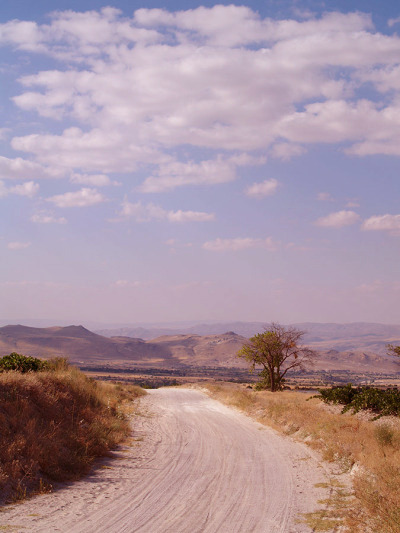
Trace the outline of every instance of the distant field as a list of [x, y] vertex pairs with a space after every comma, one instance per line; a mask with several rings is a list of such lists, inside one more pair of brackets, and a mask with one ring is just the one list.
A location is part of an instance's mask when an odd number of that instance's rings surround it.
[[[244, 369], [217, 367], [218, 368], [200, 367], [194, 368], [190, 367], [175, 369], [151, 368], [131, 368], [116, 365], [104, 367], [88, 366], [80, 366], [81, 370], [86, 374], [97, 379], [110, 380], [118, 380], [135, 384], [154, 387], [192, 383], [208, 380], [253, 384], [257, 381], [257, 372], [251, 373]], [[340, 385], [351, 383], [355, 385], [370, 385], [388, 387], [400, 387], [400, 372], [394, 374], [372, 373], [356, 373], [347, 371], [329, 372], [313, 372], [292, 374], [287, 378], [286, 385], [293, 389], [299, 388], [314, 389], [320, 387]]]

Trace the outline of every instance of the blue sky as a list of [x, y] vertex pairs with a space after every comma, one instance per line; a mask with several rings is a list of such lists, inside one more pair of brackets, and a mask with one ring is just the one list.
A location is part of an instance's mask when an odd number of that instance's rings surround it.
[[273, 1], [226, 4], [183, 2], [115, 2], [108, 5], [97, 1], [18, 1], [0, 6], [0, 259], [0, 319], [46, 318], [56, 321], [117, 323], [228, 320], [349, 322], [353, 321], [400, 322], [400, 277], [399, 273], [400, 69], [400, 10], [395, 2], [357, 1]]

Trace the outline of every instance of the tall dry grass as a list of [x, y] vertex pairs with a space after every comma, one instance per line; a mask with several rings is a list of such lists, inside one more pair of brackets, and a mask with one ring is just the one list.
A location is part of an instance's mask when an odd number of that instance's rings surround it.
[[344, 512], [344, 517], [347, 531], [362, 533], [372, 532], [387, 533], [400, 533], [400, 421], [383, 418], [374, 422], [370, 420], [373, 416], [354, 416], [348, 413], [340, 414], [340, 410], [327, 406], [317, 399], [307, 400], [312, 395], [291, 391], [273, 393], [265, 391], [257, 392], [235, 385], [226, 384], [218, 385], [204, 385], [212, 396], [229, 405], [239, 408], [257, 420], [273, 427], [282, 433], [294, 435], [322, 453], [325, 460], [338, 462], [344, 471], [354, 468], [354, 497], [351, 508]]
[[141, 389], [134, 387], [119, 387], [109, 383], [96, 382], [89, 379], [77, 369], [69, 366], [64, 361], [56, 361], [51, 371], [22, 373], [13, 371], [0, 374], [0, 502], [21, 499], [32, 492], [46, 490], [52, 481], [76, 479], [88, 470], [94, 458], [105, 454], [129, 433], [129, 422], [124, 414], [123, 403], [141, 394]]

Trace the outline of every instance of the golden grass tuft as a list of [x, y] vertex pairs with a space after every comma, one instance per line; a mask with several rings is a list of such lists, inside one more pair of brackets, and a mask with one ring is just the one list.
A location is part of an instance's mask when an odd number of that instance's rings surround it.
[[95, 457], [104, 455], [126, 437], [129, 432], [129, 422], [124, 413], [123, 404], [142, 394], [141, 388], [97, 382], [86, 377], [83, 373], [61, 361], [56, 361], [51, 371], [22, 373], [13, 371], [0, 373], [0, 502], [20, 500], [35, 492], [45, 492], [51, 490], [51, 481], [59, 481], [75, 479], [87, 472]]
[[[327, 406], [317, 399], [307, 401], [310, 395], [292, 391], [273, 393], [265, 391], [258, 392], [232, 384], [215, 385], [211, 384], [202, 384], [213, 397], [229, 405], [239, 408], [262, 423], [268, 425], [285, 434], [296, 434], [297, 438], [304, 440], [312, 447], [322, 452], [324, 459], [339, 463], [343, 471], [349, 471], [355, 464], [354, 475], [354, 500], [350, 508], [340, 513], [349, 532], [365, 532], [396, 533], [400, 532], [400, 421], [396, 419], [383, 419], [372, 421], [364, 414], [354, 416], [348, 413], [340, 414], [340, 410]], [[335, 518], [329, 515], [330, 521]]]

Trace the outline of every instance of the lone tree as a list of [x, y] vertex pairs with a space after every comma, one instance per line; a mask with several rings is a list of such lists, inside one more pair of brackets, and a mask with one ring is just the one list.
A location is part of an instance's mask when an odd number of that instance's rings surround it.
[[300, 370], [304, 369], [306, 365], [311, 363], [316, 355], [315, 351], [303, 346], [299, 345], [299, 342], [304, 335], [306, 333], [293, 327], [286, 327], [274, 323], [262, 333], [257, 334], [249, 339], [249, 341], [237, 353], [238, 357], [245, 359], [250, 365], [251, 371], [254, 371], [256, 367], [262, 366], [263, 368], [259, 375], [261, 379], [257, 388], [269, 389], [273, 392], [283, 389], [284, 377], [289, 371], [296, 368]]

